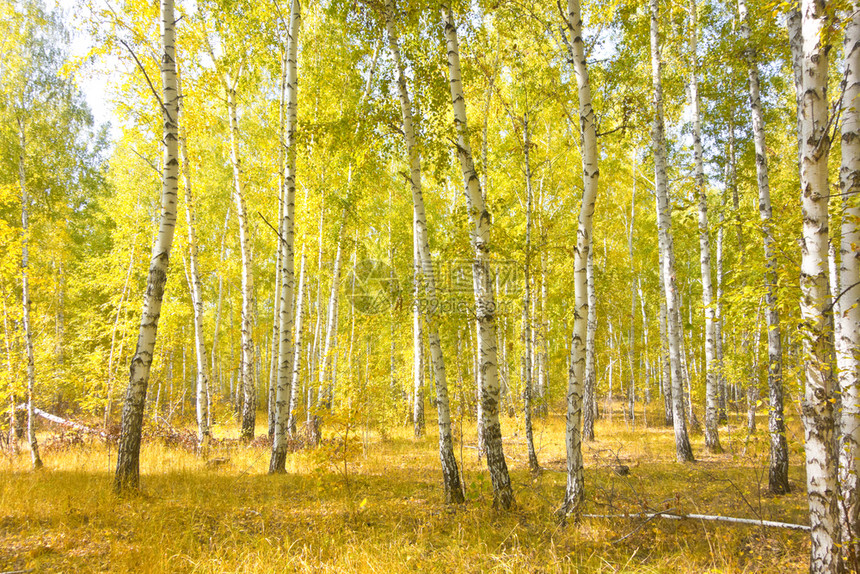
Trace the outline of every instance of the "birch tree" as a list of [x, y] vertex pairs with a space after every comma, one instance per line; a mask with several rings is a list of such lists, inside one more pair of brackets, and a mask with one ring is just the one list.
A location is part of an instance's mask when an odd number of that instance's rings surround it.
[[784, 494], [789, 492], [788, 473], [788, 452], [783, 411], [782, 354], [781, 330], [777, 296], [777, 265], [775, 241], [773, 227], [764, 121], [760, 95], [760, 85], [758, 69], [754, 48], [751, 43], [751, 33], [745, 0], [738, 0], [738, 9], [741, 39], [744, 43], [744, 56], [747, 66], [751, 114], [756, 157], [757, 180], [759, 195], [759, 211], [762, 224], [765, 266], [765, 278], [767, 289], [765, 296], [768, 348], [768, 382], [770, 405], [769, 411], [770, 457], [768, 488], [772, 494]]
[[800, 127], [800, 175], [803, 224], [801, 272], [800, 281], [802, 295], [800, 304], [805, 386], [802, 409], [805, 434], [807, 487], [811, 528], [811, 547], [810, 570], [817, 573], [837, 572], [839, 568], [838, 548], [840, 537], [837, 503], [837, 463], [834, 439], [834, 408], [835, 396], [832, 382], [829, 321], [827, 315], [830, 298], [827, 268], [828, 248], [828, 184], [827, 163], [830, 150], [827, 83], [828, 63], [827, 28], [829, 24], [825, 0], [803, 0], [801, 7], [802, 51], [802, 88], [798, 112]]
[[[286, 164], [283, 218], [281, 226], [284, 235], [279, 238], [283, 249], [280, 290], [278, 368], [275, 416], [275, 427], [269, 473], [285, 472], [286, 441], [289, 430], [289, 415], [295, 347], [293, 337], [294, 258], [296, 163], [297, 87], [297, 60], [301, 14], [300, 0], [293, 0], [290, 13], [287, 63], [286, 96], [287, 107], [286, 116], [286, 141], [279, 142], [286, 152]], [[300, 299], [296, 305], [301, 305]]]
[[[409, 94], [395, 21], [395, 0], [387, 0], [385, 18], [389, 47], [394, 59], [406, 151], [409, 164], [409, 178], [413, 207], [413, 230], [416, 252], [415, 265], [419, 268], [425, 294], [430, 305], [437, 303], [436, 281], [428, 239], [426, 211], [423, 198], [421, 160], [416, 140], [411, 100]], [[425, 314], [431, 360], [436, 385], [436, 401], [439, 432], [439, 452], [443, 475], [444, 496], [447, 503], [460, 503], [464, 501], [463, 492], [453, 446], [446, 368], [438, 330], [438, 317], [432, 306]], [[416, 388], [416, 411], [418, 400], [423, 401]], [[420, 365], [416, 359], [416, 370]], [[416, 297], [415, 306], [420, 302]]]
[[[196, 415], [198, 431], [198, 451], [202, 452], [206, 447], [210, 436], [209, 421], [207, 358], [203, 328], [203, 295], [198, 263], [198, 247], [196, 225], [196, 212], [192, 184], [187, 142], [187, 131], [180, 117], [180, 128], [179, 133], [187, 219], [187, 227], [189, 258], [189, 279], [193, 312], [193, 321], [196, 363]], [[179, 103], [179, 112], [181, 115], [183, 98], [180, 76], [177, 69], [177, 87]]]
[[650, 32], [652, 75], [654, 95], [654, 115], [652, 131], [652, 141], [654, 157], [659, 249], [661, 253], [661, 272], [666, 303], [669, 375], [672, 398], [672, 418], [674, 427], [677, 459], [682, 462], [690, 462], [694, 460], [687, 432], [684, 409], [684, 397], [681, 358], [680, 325], [678, 307], [679, 303], [675, 269], [674, 245], [671, 229], [671, 217], [666, 166], [666, 148], [663, 106], [662, 66], [659, 27], [660, 18], [659, 0], [650, 0], [651, 19]]
[[145, 400], [167, 275], [170, 252], [174, 237], [179, 169], [179, 99], [176, 69], [174, 0], [160, 0], [161, 35], [163, 52], [161, 62], [162, 93], [159, 101], [163, 123], [163, 146], [161, 208], [158, 233], [153, 247], [142, 311], [137, 346], [131, 361], [129, 383], [122, 414], [122, 427], [118, 450], [114, 487], [116, 492], [139, 487], [139, 457]]
[[852, 12], [845, 29], [844, 46], [844, 88], [842, 103], [840, 188], [842, 201], [842, 209], [839, 276], [842, 290], [834, 300], [837, 323], [841, 324], [841, 336], [836, 342], [837, 360], [839, 372], [839, 388], [842, 400], [839, 474], [841, 493], [842, 541], [848, 547], [851, 567], [857, 567], [860, 551], [857, 540], [860, 535], [860, 493], [858, 489], [857, 463], [860, 447], [860, 334], [860, 232], [860, 120], [860, 2], [853, 1]]
[[719, 417], [718, 372], [715, 319], [711, 268], [710, 245], [707, 202], [705, 183], [700, 104], [698, 85], [698, 0], [690, 0], [690, 46], [692, 69], [689, 88], [692, 106], [695, 183], [698, 207], [700, 261], [703, 305], [705, 316], [706, 399], [705, 422], [705, 446], [711, 453], [718, 453], [722, 451], [718, 431]]
[[481, 389], [480, 403], [487, 464], [494, 490], [494, 508], [509, 509], [515, 503], [503, 449], [499, 419], [500, 389], [497, 359], [495, 313], [495, 304], [489, 263], [491, 218], [482, 194], [480, 181], [475, 169], [467, 122], [466, 105], [461, 78], [459, 43], [455, 20], [450, 6], [442, 5], [442, 13], [446, 42], [449, 83], [457, 137], [456, 147], [464, 179], [467, 209], [472, 224], [471, 242], [475, 257], [472, 268], [474, 281], [475, 309], [477, 324], [478, 369], [480, 373]]
[[24, 117], [18, 116], [18, 122], [20, 147], [18, 161], [19, 182], [21, 195], [21, 268], [22, 290], [22, 321], [27, 359], [27, 438], [30, 448], [32, 468], [36, 470], [44, 466], [39, 454], [38, 441], [35, 433], [34, 422], [33, 400], [35, 385], [35, 364], [33, 346], [33, 337], [31, 317], [31, 307], [29, 281], [29, 244], [30, 240], [29, 209], [30, 202], [27, 184], [25, 162], [27, 150], [27, 141]]
[[567, 482], [562, 511], [566, 514], [576, 512], [584, 498], [584, 483], [583, 460], [581, 447], [582, 397], [585, 384], [585, 372], [588, 350], [586, 346], [589, 310], [588, 276], [587, 263], [592, 244], [592, 223], [598, 187], [599, 169], [596, 125], [592, 102], [591, 89], [583, 39], [581, 11], [579, 0], [568, 0], [566, 23], [570, 38], [567, 45], [569, 61], [573, 64], [577, 85], [581, 136], [583, 193], [578, 221], [577, 241], [574, 256], [574, 322], [571, 343], [568, 373], [566, 429]]

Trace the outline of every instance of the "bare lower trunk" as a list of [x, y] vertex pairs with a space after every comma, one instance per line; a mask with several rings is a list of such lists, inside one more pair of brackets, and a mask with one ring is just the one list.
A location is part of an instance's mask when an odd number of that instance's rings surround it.
[[152, 252], [146, 291], [144, 297], [137, 347], [131, 362], [129, 384], [122, 416], [122, 429], [120, 437], [114, 486], [117, 491], [139, 487], [139, 456], [145, 400], [167, 274], [168, 261], [173, 239], [176, 220], [177, 182], [179, 174], [178, 125], [179, 100], [177, 89], [174, 28], [175, 22], [173, 0], [161, 0], [161, 27], [163, 54], [161, 61], [163, 137], [164, 152], [162, 168], [162, 194], [159, 230]]
[[328, 303], [324, 346], [320, 358], [318, 373], [318, 390], [316, 406], [310, 420], [309, 434], [312, 444], [318, 444], [321, 439], [321, 411], [325, 408], [330, 408], [332, 399], [329, 378], [334, 378], [333, 372], [335, 368], [334, 361], [334, 355], [337, 345], [338, 311], [342, 257], [342, 241], [343, 223], [338, 233], [337, 248], [332, 276], [332, 284]]
[[489, 264], [490, 216], [482, 195], [480, 182], [474, 167], [467, 123], [466, 108], [461, 79], [459, 48], [456, 26], [451, 8], [443, 5], [442, 12], [446, 38], [450, 90], [457, 134], [457, 149], [464, 179], [468, 211], [472, 225], [472, 245], [475, 255], [473, 270], [475, 285], [475, 309], [478, 325], [479, 368], [482, 382], [481, 404], [483, 419], [483, 435], [486, 448], [487, 463], [494, 491], [494, 507], [508, 510], [513, 504], [513, 494], [502, 444], [501, 429], [499, 423], [499, 383], [496, 347], [495, 308]]
[[295, 341], [295, 350], [293, 354], [292, 377], [292, 382], [290, 388], [289, 410], [288, 423], [288, 431], [291, 436], [295, 435], [296, 431], [296, 413], [300, 391], [301, 357], [302, 345], [304, 309], [304, 302], [306, 285], [305, 281], [306, 259], [303, 246], [301, 261], [298, 294], [296, 298]]
[[[413, 326], [413, 413], [412, 420], [414, 438], [423, 437], [425, 426], [424, 403], [424, 339], [421, 318], [421, 294], [420, 290], [422, 270], [422, 266], [418, 249], [417, 229], [413, 234], [413, 306], [412, 310]], [[413, 218], [416, 217], [413, 207]]]
[[596, 296], [594, 283], [593, 262], [593, 252], [591, 248], [588, 253], [586, 274], [587, 274], [588, 303], [586, 337], [586, 343], [585, 384], [583, 402], [583, 440], [587, 442], [595, 440], [594, 426], [596, 415], [596, 393], [595, 388], [596, 378], [595, 352], [594, 347], [596, 336], [597, 323], [596, 312]]

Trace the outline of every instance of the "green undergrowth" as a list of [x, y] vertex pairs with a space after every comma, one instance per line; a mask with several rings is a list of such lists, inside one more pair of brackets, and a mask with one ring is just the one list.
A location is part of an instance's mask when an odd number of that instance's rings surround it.
[[[345, 450], [337, 435], [321, 450], [290, 453], [285, 475], [267, 475], [269, 449], [263, 445], [250, 447], [222, 446], [208, 453], [207, 460], [222, 459], [216, 466], [185, 450], [151, 443], [143, 447], [141, 492], [117, 498], [110, 489], [115, 454], [99, 441], [45, 451], [46, 469], [29, 472], [27, 454], [5, 455], [0, 463], [0, 572], [31, 569], [35, 572], [383, 572], [746, 572], [801, 571], [807, 564], [808, 541], [805, 532], [689, 520], [584, 517], [561, 524], [555, 514], [565, 488], [564, 419], [557, 415], [535, 421], [535, 439], [544, 473], [529, 474], [523, 433], [514, 419], [502, 421], [517, 506], [509, 512], [493, 511], [490, 478], [474, 451], [474, 425], [466, 429], [467, 444], [456, 449], [465, 464], [466, 505], [446, 506], [442, 501], [435, 435], [411, 439], [411, 428], [392, 431], [381, 437], [375, 432], [358, 432]], [[587, 492], [586, 514], [621, 515], [660, 510], [807, 523], [796, 423], [790, 430], [792, 494], [780, 498], [766, 495], [767, 435], [761, 431], [749, 438], [741, 427], [720, 427], [725, 453], [705, 454], [701, 436], [692, 437], [698, 463], [675, 464], [672, 430], [664, 427], [632, 428], [617, 416], [612, 422], [598, 421], [598, 441], [584, 446]]]

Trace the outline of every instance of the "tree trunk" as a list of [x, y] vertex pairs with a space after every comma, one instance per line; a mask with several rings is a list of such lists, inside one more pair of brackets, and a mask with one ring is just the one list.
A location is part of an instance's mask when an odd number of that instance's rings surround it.
[[466, 107], [461, 80], [459, 48], [456, 26], [451, 8], [443, 5], [442, 10], [447, 46], [447, 55], [450, 89], [457, 133], [457, 149], [464, 179], [468, 212], [473, 226], [471, 241], [475, 256], [473, 271], [475, 286], [475, 309], [478, 325], [479, 370], [481, 374], [482, 389], [481, 398], [483, 421], [483, 435], [486, 448], [487, 463], [494, 490], [494, 508], [509, 509], [514, 503], [509, 475], [503, 451], [501, 431], [499, 423], [499, 383], [496, 347], [495, 308], [489, 264], [490, 217], [481, 192], [481, 186], [474, 167], [467, 122]]
[[[416, 143], [411, 104], [394, 21], [395, 5], [393, 0], [386, 0], [386, 24], [390, 48], [395, 61], [406, 149], [410, 168], [410, 183], [413, 205], [413, 220], [416, 272], [420, 272], [429, 305], [435, 306], [437, 296], [435, 279], [428, 238], [426, 217], [421, 178], [421, 159]], [[428, 307], [425, 315], [428, 332], [429, 347], [435, 382], [437, 415], [439, 431], [439, 452], [443, 475], [444, 496], [447, 503], [464, 503], [463, 489], [453, 447], [446, 369], [438, 330], [436, 309]], [[416, 394], [416, 412], [420, 396]], [[418, 295], [418, 281], [416, 281], [416, 296]], [[416, 359], [416, 369], [420, 365]], [[416, 297], [415, 305], [419, 303]]]
[[301, 0], [292, 0], [289, 35], [286, 62], [286, 141], [282, 131], [280, 145], [286, 154], [286, 171], [281, 180], [285, 186], [283, 193], [284, 203], [282, 226], [283, 236], [279, 239], [283, 249], [280, 292], [279, 321], [278, 373], [275, 406], [275, 427], [269, 473], [280, 473], [285, 471], [286, 443], [289, 430], [289, 413], [292, 396], [294, 358], [296, 349], [293, 338], [293, 302], [295, 285], [294, 268], [294, 245], [296, 166], [297, 84], [297, 57], [301, 19]]
[[290, 386], [290, 394], [288, 412], [288, 431], [290, 436], [294, 436], [296, 432], [296, 413], [299, 394], [299, 385], [301, 370], [301, 358], [303, 327], [304, 303], [306, 284], [305, 280], [306, 260], [303, 245], [301, 261], [298, 294], [296, 298], [295, 341], [295, 350], [293, 354], [292, 377], [292, 382]]
[[860, 549], [855, 541], [860, 533], [860, 492], [858, 492], [857, 459], [860, 454], [860, 372], [860, 292], [860, 253], [856, 247], [860, 242], [858, 227], [860, 220], [860, 109], [860, 2], [854, 1], [852, 7], [853, 11], [846, 27], [844, 44], [845, 90], [843, 97], [841, 142], [842, 160], [840, 183], [843, 210], [841, 223], [840, 264], [841, 291], [838, 295], [837, 320], [841, 325], [841, 336], [836, 345], [839, 374], [839, 384], [842, 400], [840, 454], [840, 481], [842, 500], [842, 539], [850, 545], [849, 557], [852, 567], [856, 568], [860, 559]]
[[584, 498], [584, 477], [581, 445], [583, 394], [586, 382], [585, 373], [588, 353], [587, 338], [589, 310], [588, 269], [589, 252], [592, 246], [592, 223], [599, 178], [597, 138], [589, 75], [586, 63], [585, 48], [582, 38], [582, 20], [579, 0], [568, 0], [566, 25], [570, 36], [567, 46], [569, 61], [573, 66], [577, 84], [581, 136], [583, 192], [578, 222], [576, 249], [574, 255], [574, 316], [568, 372], [566, 432], [567, 480], [566, 490], [561, 512], [568, 514], [577, 512]]
[[[637, 178], [634, 176], [630, 210], [630, 219], [628, 223], [628, 251], [630, 262], [630, 290], [631, 294], [630, 311], [630, 323], [628, 331], [628, 343], [627, 350], [628, 368], [630, 376], [628, 388], [628, 396], [631, 425], [635, 428], [636, 371], [635, 366], [636, 347], [635, 340], [636, 307], [637, 299], [637, 289], [635, 269], [634, 243], [635, 210], [636, 188]], [[634, 154], [634, 175], [635, 173], [635, 152]]]
[[807, 484], [812, 539], [810, 569], [815, 573], [837, 572], [839, 565], [837, 546], [840, 542], [839, 522], [837, 508], [837, 464], [834, 439], [834, 393], [831, 368], [831, 331], [827, 315], [829, 302], [827, 267], [828, 229], [828, 199], [829, 195], [827, 165], [829, 152], [827, 79], [829, 46], [825, 45], [826, 30], [830, 24], [822, 0], [802, 0], [802, 89], [801, 106], [798, 111], [801, 126], [800, 171], [803, 224], [801, 275], [801, 310], [805, 372], [805, 390], [803, 404], [803, 415], [805, 431]]
[[[209, 379], [207, 371], [207, 361], [203, 327], [203, 296], [197, 258], [198, 252], [196, 229], [196, 215], [187, 146], [187, 136], [184, 125], [180, 124], [180, 144], [183, 178], [185, 186], [189, 258], [189, 282], [191, 290], [197, 371], [196, 372], [196, 418], [198, 430], [198, 452], [202, 453], [208, 444], [210, 435], [208, 407], [208, 391]], [[177, 69], [177, 85], [180, 115], [182, 111], [182, 99], [181, 78]]]
[[139, 487], [139, 456], [145, 400], [167, 274], [168, 264], [176, 223], [177, 182], [179, 174], [178, 126], [179, 100], [177, 88], [174, 27], [175, 23], [173, 0], [161, 0], [161, 31], [163, 47], [161, 70], [163, 91], [162, 98], [163, 137], [162, 194], [159, 230], [153, 248], [144, 298], [137, 347], [130, 366], [130, 379], [122, 416], [122, 428], [120, 437], [114, 486], [116, 492]]
[[419, 438], [424, 435], [425, 426], [424, 403], [424, 351], [421, 315], [421, 292], [420, 288], [422, 271], [421, 257], [419, 253], [418, 243], [417, 216], [415, 207], [413, 207], [413, 302], [412, 310], [413, 326], [412, 332], [413, 336], [413, 413], [412, 420], [414, 437]]
[[760, 97], [760, 84], [754, 48], [750, 43], [750, 30], [745, 0], [738, 0], [741, 39], [745, 44], [745, 58], [747, 63], [753, 133], [755, 145], [760, 217], [762, 224], [767, 291], [765, 295], [768, 349], [769, 422], [770, 442], [769, 491], [776, 495], [788, 493], [790, 489], [788, 481], [788, 453], [783, 410], [782, 361], [781, 331], [777, 295], [777, 272], [776, 245], [772, 225], [772, 213], [769, 183], [768, 163], [763, 114]]
[[43, 466], [39, 453], [38, 442], [34, 428], [33, 399], [35, 384], [35, 367], [32, 328], [30, 313], [29, 274], [29, 207], [30, 201], [27, 187], [25, 163], [27, 144], [24, 121], [19, 119], [20, 152], [19, 157], [19, 182], [21, 193], [21, 217], [22, 223], [21, 240], [22, 258], [21, 265], [22, 287], [22, 304], [23, 310], [22, 321], [27, 357], [27, 439], [30, 446], [32, 466], [36, 470]]
[[267, 395], [268, 401], [268, 432], [270, 440], [274, 441], [276, 418], [277, 389], [279, 369], [280, 327], [281, 295], [283, 280], [281, 276], [285, 254], [284, 208], [286, 185], [286, 150], [285, 131], [287, 119], [287, 88], [290, 63], [289, 59], [291, 38], [288, 30], [288, 38], [281, 57], [281, 67], [279, 109], [278, 177], [279, 183], [278, 206], [279, 238], [275, 266], [276, 271], [273, 294], [273, 315], [271, 351]]
[[318, 386], [317, 403], [310, 420], [309, 434], [311, 443], [315, 445], [319, 444], [321, 437], [321, 410], [325, 407], [331, 407], [331, 387], [328, 383], [328, 379], [334, 369], [333, 353], [337, 345], [338, 308], [341, 266], [342, 260], [342, 244], [343, 222], [338, 233], [337, 248], [332, 276], [331, 288], [327, 311], [326, 330], [325, 340], [318, 371]]
[[531, 144], [529, 134], [529, 119], [527, 113], [523, 119], [525, 172], [527, 197], [526, 220], [525, 267], [524, 280], [523, 321], [522, 337], [523, 341], [523, 364], [524, 378], [523, 382], [524, 416], [525, 431], [530, 471], [534, 473], [541, 471], [534, 445], [532, 422], [532, 376], [533, 368], [532, 345], [531, 287], [530, 277], [531, 253], [532, 206], [533, 200], [529, 149]]
[[594, 249], [589, 249], [586, 266], [588, 297], [588, 304], [586, 334], [585, 378], [583, 404], [583, 440], [587, 442], [595, 440], [594, 425], [597, 413], [596, 404], [596, 375], [595, 352], [594, 346], [596, 338], [597, 321], [596, 314], [596, 294], [594, 288], [593, 257]]
[[707, 209], [707, 198], [705, 186], [704, 163], [701, 136], [701, 120], [698, 87], [698, 72], [697, 37], [698, 33], [697, 6], [698, 0], [691, 0], [690, 5], [691, 22], [690, 39], [690, 49], [692, 60], [692, 71], [690, 79], [690, 95], [692, 103], [694, 156], [695, 160], [695, 182], [698, 206], [700, 261], [703, 305], [705, 316], [705, 366], [706, 380], [705, 445], [709, 452], [714, 453], [722, 452], [718, 434], [719, 414], [718, 378], [719, 374], [716, 347], [716, 334], [711, 265], [709, 227]]
[[239, 237], [242, 267], [241, 285], [242, 293], [242, 344], [241, 373], [243, 400], [240, 437], [242, 441], [250, 441], [254, 438], [256, 419], [257, 395], [254, 380], [254, 362], [253, 321], [254, 317], [253, 300], [253, 285], [251, 240], [249, 234], [249, 223], [244, 191], [244, 177], [239, 148], [239, 132], [236, 93], [236, 84], [239, 78], [232, 80], [226, 76], [224, 84], [227, 94], [227, 98], [234, 186], [233, 198], [235, 203], [239, 228]]
[[675, 261], [673, 239], [671, 231], [671, 211], [668, 190], [668, 178], [666, 168], [666, 146], [664, 128], [660, 46], [659, 41], [659, 0], [650, 0], [651, 14], [651, 48], [655, 111], [652, 135], [654, 150], [655, 176], [659, 246], [662, 257], [662, 273], [664, 280], [664, 291], [667, 309], [667, 329], [672, 396], [672, 407], [677, 459], [682, 462], [690, 462], [694, 459], [687, 432], [684, 410], [684, 397], [681, 361], [680, 323], [678, 308], [678, 296], [675, 273]]

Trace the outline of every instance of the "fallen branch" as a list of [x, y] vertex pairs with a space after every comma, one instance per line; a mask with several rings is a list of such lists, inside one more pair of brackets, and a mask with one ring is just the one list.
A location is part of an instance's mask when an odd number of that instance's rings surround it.
[[810, 526], [765, 520], [718, 516], [714, 515], [688, 514], [684, 515], [678, 514], [670, 514], [665, 513], [646, 513], [624, 514], [605, 515], [591, 514], [583, 514], [582, 516], [588, 518], [646, 518], [650, 520], [657, 517], [678, 520], [688, 519], [714, 521], [769, 527], [781, 528], [804, 531], [806, 532], [810, 531]]
[[[96, 434], [104, 438], [108, 438], [107, 433], [67, 419], [52, 414], [37, 408], [33, 406], [33, 413], [38, 416], [56, 424], [66, 427], [72, 428], [80, 431], [92, 434]], [[27, 405], [25, 402], [16, 407], [16, 410], [27, 410]]]

